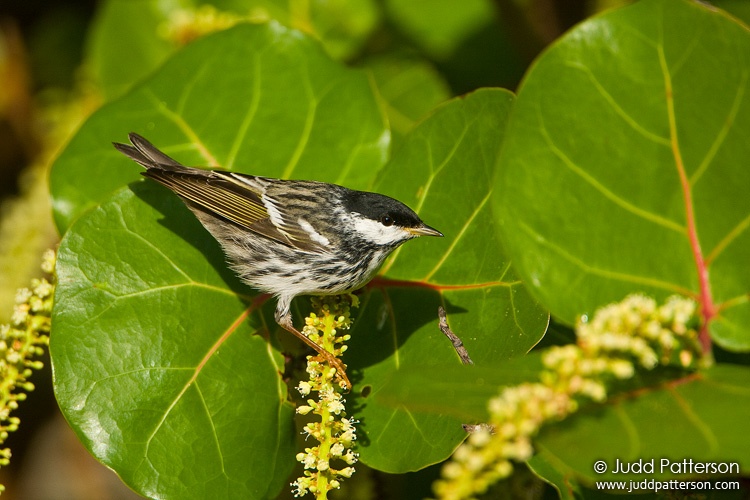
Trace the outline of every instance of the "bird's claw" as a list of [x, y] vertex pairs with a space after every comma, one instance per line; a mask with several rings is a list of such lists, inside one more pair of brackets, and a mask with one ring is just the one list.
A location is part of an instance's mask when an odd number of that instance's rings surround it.
[[335, 377], [339, 380], [337, 380], [341, 387], [347, 391], [347, 392], [351, 390], [352, 385], [346, 374], [346, 365], [340, 360], [327, 351], [324, 351], [319, 353], [321, 357], [325, 359], [335, 370]]

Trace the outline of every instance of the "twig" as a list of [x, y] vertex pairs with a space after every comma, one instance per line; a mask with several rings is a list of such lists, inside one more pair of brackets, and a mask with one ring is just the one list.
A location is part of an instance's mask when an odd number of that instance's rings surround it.
[[460, 358], [463, 364], [474, 364], [465, 347], [461, 339], [455, 334], [452, 331], [448, 325], [447, 320], [447, 315], [445, 309], [440, 305], [438, 309], [439, 323], [439, 327], [442, 332], [449, 339]]

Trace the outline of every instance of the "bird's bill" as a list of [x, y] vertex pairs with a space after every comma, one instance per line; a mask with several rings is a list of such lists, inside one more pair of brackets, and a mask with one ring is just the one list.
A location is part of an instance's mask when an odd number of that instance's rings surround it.
[[421, 226], [412, 228], [406, 228], [406, 231], [415, 236], [434, 236], [443, 237], [444, 235], [440, 232], [433, 228], [426, 225]]

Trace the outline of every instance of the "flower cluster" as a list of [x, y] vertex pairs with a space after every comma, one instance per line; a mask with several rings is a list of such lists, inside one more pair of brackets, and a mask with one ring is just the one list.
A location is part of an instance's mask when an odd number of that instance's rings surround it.
[[642, 367], [650, 369], [659, 364], [674, 364], [689, 368], [701, 359], [701, 350], [697, 331], [696, 302], [676, 296], [669, 298], [665, 304], [659, 307], [653, 299], [642, 295], [631, 295], [621, 302], [609, 305], [599, 310], [591, 322], [583, 318], [577, 328], [578, 345], [586, 352], [588, 357], [597, 357], [602, 351], [614, 357], [619, 352], [624, 359], [632, 358]]
[[660, 307], [653, 299], [640, 295], [631, 295], [619, 303], [609, 305], [597, 311], [593, 319], [582, 318], [576, 328], [577, 344], [550, 348], [543, 356], [544, 369], [540, 376], [540, 383], [528, 383], [506, 388], [489, 403], [491, 426], [479, 426], [457, 450], [442, 471], [442, 479], [435, 482], [434, 489], [439, 499], [466, 499], [485, 492], [490, 485], [510, 475], [513, 469], [511, 461], [526, 461], [533, 453], [531, 440], [545, 422], [560, 420], [576, 411], [580, 400], [605, 401], [609, 381], [630, 379], [639, 367], [651, 370], [658, 365], [675, 365], [685, 368], [696, 369], [703, 360], [697, 330], [696, 305], [693, 301], [679, 297], [671, 297]]
[[[28, 380], [33, 372], [42, 368], [42, 362], [36, 359], [44, 353], [44, 348], [48, 343], [48, 337], [54, 290], [54, 285], [45, 279], [34, 279], [30, 288], [19, 289], [16, 296], [16, 305], [9, 325], [0, 325], [0, 443], [5, 441], [9, 432], [16, 431], [20, 423], [19, 419], [10, 415], [26, 397], [26, 393], [34, 389], [33, 383]], [[42, 268], [45, 273], [52, 274], [54, 269], [55, 255], [50, 249], [44, 256]], [[0, 449], [0, 466], [8, 464], [11, 454], [10, 449]]]
[[530, 458], [533, 452], [531, 440], [544, 422], [560, 419], [573, 411], [574, 401], [566, 394], [556, 392], [551, 388], [539, 383], [527, 383], [507, 388], [497, 397], [490, 400], [490, 409], [493, 426], [478, 426], [452, 456], [452, 460], [443, 466], [442, 475], [443, 479], [435, 482], [434, 489], [438, 499], [464, 499], [485, 491], [494, 483], [509, 476], [513, 470], [511, 460], [524, 461]]
[[[356, 419], [346, 417], [345, 404], [340, 385], [335, 381], [336, 369], [310, 355], [307, 366], [309, 381], [302, 381], [297, 388], [304, 399], [317, 392], [317, 399], [306, 399], [306, 405], [299, 405], [297, 413], [303, 415], [317, 415], [320, 420], [306, 424], [303, 431], [307, 438], [314, 438], [318, 444], [297, 455], [297, 460], [305, 466], [304, 475], [293, 482], [295, 496], [302, 496], [310, 492], [320, 499], [327, 498], [327, 492], [340, 487], [341, 480], [352, 476], [358, 456], [352, 449], [356, 438], [355, 427]], [[339, 356], [347, 349], [344, 343], [351, 337], [347, 334], [339, 335], [340, 331], [348, 329], [351, 325], [350, 308], [358, 306], [358, 299], [352, 295], [313, 297], [313, 306], [316, 311], [308, 316], [303, 332], [335, 356]], [[344, 466], [337, 469], [331, 465], [334, 460]]]
[[591, 321], [583, 316], [577, 326], [577, 344], [553, 348], [544, 354], [543, 361], [546, 371], [542, 373], [543, 382], [559, 391], [588, 398], [600, 402], [607, 398], [606, 383], [612, 379], [626, 380], [632, 377], [638, 367], [650, 370], [659, 365], [675, 365], [684, 368], [697, 368], [699, 363], [704, 362], [698, 337], [695, 301], [675, 296], [670, 297], [664, 305], [658, 306], [653, 299], [642, 295], [631, 295], [622, 301], [599, 309]]

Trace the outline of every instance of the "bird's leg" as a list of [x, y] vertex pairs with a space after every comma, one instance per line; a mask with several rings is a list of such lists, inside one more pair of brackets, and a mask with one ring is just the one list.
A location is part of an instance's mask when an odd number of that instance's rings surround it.
[[286, 330], [296, 336], [307, 345], [312, 348], [330, 364], [336, 370], [337, 374], [345, 384], [347, 390], [351, 390], [351, 383], [348, 378], [345, 371], [346, 365], [339, 359], [309, 338], [309, 337], [298, 330], [293, 325], [291, 313], [287, 311], [285, 314], [277, 309], [275, 317], [277, 323]]

